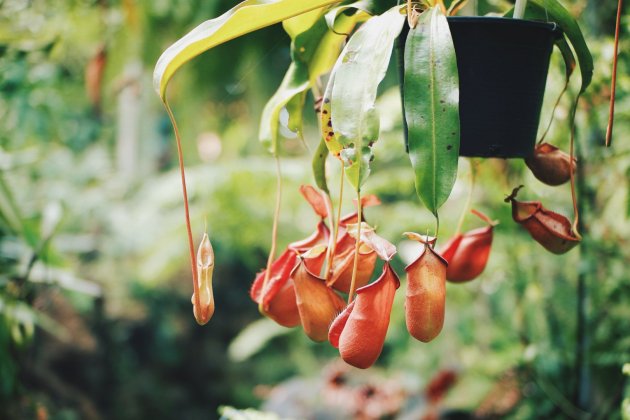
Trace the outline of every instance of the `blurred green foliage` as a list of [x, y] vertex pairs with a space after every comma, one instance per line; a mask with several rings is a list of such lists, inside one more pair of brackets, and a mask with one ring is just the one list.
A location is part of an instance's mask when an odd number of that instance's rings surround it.
[[[213, 240], [216, 255], [215, 286], [217, 313], [205, 328], [195, 326], [190, 303], [191, 292], [179, 182], [170, 125], [151, 87], [151, 70], [160, 52], [192, 26], [233, 6], [231, 1], [77, 1], [0, 0], [0, 418], [29, 418], [47, 413], [50, 418], [214, 418], [220, 405], [278, 410], [278, 394], [289, 401], [305, 401], [302, 410], [329, 410], [329, 418], [352, 416], [320, 395], [330, 373], [321, 367], [337, 357], [329, 345], [311, 343], [300, 331], [280, 329], [261, 319], [247, 292], [255, 274], [265, 263], [270, 242], [275, 178], [273, 160], [256, 141], [260, 111], [279, 83], [289, 61], [288, 38], [278, 26], [236, 40], [194, 60], [174, 78], [169, 95], [183, 134], [194, 231], [200, 237], [205, 225]], [[501, 200], [516, 184], [525, 183], [524, 197], [543, 201], [547, 207], [570, 215], [570, 190], [540, 185], [520, 161], [478, 161], [473, 205], [499, 221], [489, 265], [481, 278], [467, 285], [449, 285], [446, 323], [442, 335], [428, 346], [410, 339], [404, 327], [403, 292], [399, 291], [384, 352], [367, 380], [377, 391], [395, 381], [408, 396], [402, 412], [413, 413], [421, 402], [422, 388], [440, 371], [453, 368], [460, 378], [441, 403], [441, 408], [479, 415], [508, 415], [514, 418], [620, 418], [626, 379], [621, 367], [630, 361], [630, 147], [630, 51], [628, 14], [624, 12], [615, 132], [612, 150], [601, 147], [607, 119], [615, 1], [565, 1], [580, 19], [596, 61], [595, 79], [578, 111], [579, 188], [585, 240], [580, 247], [561, 258], [548, 254], [511, 221], [510, 207]], [[403, 148], [395, 69], [385, 79], [381, 100], [382, 138], [375, 146], [374, 170], [364, 192], [378, 194], [384, 205], [367, 209], [368, 220], [401, 249], [394, 266], [400, 274], [414, 249], [399, 234], [432, 226], [432, 217], [415, 198], [412, 172]], [[283, 144], [283, 210], [280, 222], [280, 246], [310, 234], [318, 220], [296, 192], [300, 184], [312, 182], [304, 144], [290, 137]], [[453, 233], [467, 193], [469, 165], [463, 162], [455, 189], [441, 214], [444, 238]], [[99, 107], [86, 96], [86, 70], [102, 44], [107, 52]], [[570, 95], [562, 100], [548, 140], [567, 150]], [[541, 128], [563, 84], [560, 58], [554, 56]], [[314, 115], [307, 116], [306, 142], [313, 151], [317, 143]], [[579, 325], [576, 316], [580, 286], [586, 303], [585, 323]], [[505, 1], [478, 1], [482, 13], [497, 10]], [[362, 385], [364, 378], [353, 369], [346, 374]], [[331, 169], [329, 186], [338, 186], [338, 175]], [[576, 398], [577, 385], [584, 387], [585, 402]], [[467, 218], [465, 228], [476, 227], [474, 218]], [[222, 414], [236, 416], [239, 412], [226, 408]], [[292, 383], [309, 396], [300, 398]]]

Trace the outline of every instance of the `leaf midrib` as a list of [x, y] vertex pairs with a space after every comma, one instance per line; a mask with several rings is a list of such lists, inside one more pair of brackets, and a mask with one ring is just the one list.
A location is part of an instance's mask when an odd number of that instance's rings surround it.
[[430, 54], [430, 65], [431, 95], [432, 132], [432, 148], [433, 160], [432, 164], [433, 168], [431, 180], [432, 184], [433, 207], [435, 212], [437, 213], [437, 189], [436, 184], [437, 162], [436, 128], [435, 97], [436, 92], [435, 85], [435, 78], [434, 74], [435, 70], [434, 66], [435, 62], [434, 55], [434, 36], [433, 32], [435, 19], [435, 11], [432, 11], [433, 17], [431, 15], [429, 29], [429, 40], [430, 46], [429, 50]]

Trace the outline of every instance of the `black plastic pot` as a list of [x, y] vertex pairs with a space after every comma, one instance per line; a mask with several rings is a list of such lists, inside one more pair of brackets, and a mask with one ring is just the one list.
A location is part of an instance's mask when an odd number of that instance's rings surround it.
[[[460, 124], [461, 132], [460, 155], [472, 157], [493, 157], [504, 158], [527, 157], [533, 153], [543, 100], [550, 58], [554, 43], [563, 34], [556, 24], [495, 17], [449, 17], [448, 20], [456, 52], [460, 86]], [[403, 57], [404, 45], [408, 30], [406, 25], [399, 42], [399, 57]], [[401, 66], [401, 85], [403, 79]]]

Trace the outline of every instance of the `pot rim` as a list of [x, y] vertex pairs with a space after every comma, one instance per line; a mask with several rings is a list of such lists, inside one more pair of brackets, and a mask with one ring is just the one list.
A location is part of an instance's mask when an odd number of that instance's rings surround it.
[[480, 23], [496, 25], [515, 26], [544, 29], [554, 33], [560, 35], [562, 32], [558, 24], [554, 22], [547, 22], [535, 20], [518, 19], [496, 16], [450, 16], [446, 18], [450, 23], [465, 24], [478, 24]]

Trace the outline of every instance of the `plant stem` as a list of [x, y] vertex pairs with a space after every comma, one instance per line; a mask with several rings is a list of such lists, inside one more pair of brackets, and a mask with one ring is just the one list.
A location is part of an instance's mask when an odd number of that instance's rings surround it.
[[461, 231], [465, 217], [471, 205], [473, 193], [475, 182], [475, 168], [473, 160], [469, 158], [470, 170], [470, 182], [469, 191], [466, 202], [461, 214], [457, 227], [456, 231], [456, 235], [460, 235]]
[[575, 162], [574, 158], [575, 154], [575, 134], [576, 126], [575, 121], [580, 95], [579, 92], [572, 107], [570, 117], [571, 130], [570, 137], [570, 180], [571, 190], [574, 212], [574, 219], [572, 227], [573, 234], [580, 240], [581, 236], [579, 232], [579, 210], [578, 206], [575, 182]]
[[[598, 270], [597, 266], [602, 263], [596, 258], [588, 240], [582, 243], [579, 248], [579, 258], [588, 269], [579, 271], [577, 281], [576, 330], [575, 371], [576, 383], [574, 404], [587, 413], [591, 411], [591, 375], [589, 363], [590, 332], [593, 324], [589, 322], [588, 317], [589, 297], [588, 278], [593, 278]], [[586, 169], [583, 164], [576, 167], [578, 173], [576, 187], [582, 199], [579, 203], [579, 210], [582, 215], [586, 209], [592, 210], [596, 205], [594, 192], [587, 183], [585, 176]], [[600, 128], [597, 123], [590, 122], [592, 132], [590, 140], [583, 143], [585, 150], [581, 147], [576, 147], [576, 156], [579, 162], [585, 162], [585, 156], [592, 156], [591, 145], [599, 141]], [[588, 229], [580, 220], [578, 229], [588, 235]], [[594, 117], [589, 117], [594, 121]]]
[[513, 16], [514, 19], [523, 19], [527, 3], [527, 0], [516, 0]]
[[186, 182], [182, 148], [181, 143], [181, 138], [175, 118], [167, 100], [164, 98], [163, 103], [173, 126], [177, 147], [180, 175], [182, 187], [185, 215], [185, 220], [188, 238], [189, 251], [191, 264], [193, 283], [194, 308], [201, 308], [199, 288], [196, 265], [196, 256], [193, 239], [189, 212], [189, 205]]
[[356, 289], [356, 281], [358, 268], [359, 252], [361, 240], [362, 214], [362, 209], [360, 189], [357, 189], [357, 200], [358, 212], [357, 216], [358, 224], [356, 241], [355, 246], [354, 260], [352, 276], [348, 299], [348, 304], [350, 304], [353, 300]]
[[[329, 241], [327, 249], [326, 260], [326, 264], [324, 274], [324, 278], [327, 282], [329, 278], [329, 274], [331, 270], [332, 264], [332, 259], [334, 254], [334, 250], [336, 239], [334, 235], [330, 235]], [[326, 198], [326, 206], [328, 214], [328, 221], [332, 230], [336, 225], [334, 211], [334, 206], [333, 206], [331, 197], [329, 192], [325, 192]]]
[[[275, 256], [277, 245], [277, 235], [280, 212], [282, 191], [282, 182], [280, 160], [277, 154], [275, 155], [276, 171], [276, 198], [272, 231], [272, 239], [271, 246], [267, 262], [262, 288], [262, 295], [264, 295], [266, 287], [271, 276], [271, 269]], [[259, 303], [259, 312], [264, 314], [263, 301], [262, 296]]]
[[541, 145], [544, 141], [551, 127], [554, 120], [554, 116], [563, 96], [567, 92], [569, 84], [569, 80], [568, 77], [561, 92], [555, 102], [551, 112], [551, 116], [548, 123], [546, 128], [537, 144], [537, 145]]
[[343, 163], [341, 163], [341, 172], [339, 192], [339, 202], [337, 210], [336, 220], [332, 216], [332, 211], [331, 214], [331, 226], [333, 229], [333, 234], [328, 248], [328, 252], [326, 270], [325, 277], [327, 283], [331, 274], [333, 261], [336, 250], [339, 229], [339, 225], [341, 217], [341, 211], [343, 199], [344, 183], [345, 171], [345, 167]]
[[606, 135], [605, 145], [608, 147], [611, 145], [613, 129], [614, 115], [615, 108], [616, 88], [617, 71], [620, 30], [622, 7], [622, 0], [618, 0], [618, 6], [616, 19], [616, 23], [614, 47], [613, 64], [611, 82], [611, 95], [609, 109], [609, 117]]

